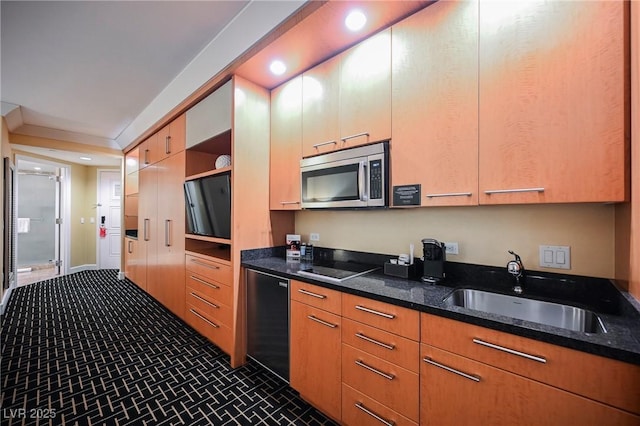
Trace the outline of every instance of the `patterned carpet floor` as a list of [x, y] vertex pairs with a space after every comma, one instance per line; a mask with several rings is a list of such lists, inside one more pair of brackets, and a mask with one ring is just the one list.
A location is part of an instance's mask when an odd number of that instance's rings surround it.
[[2, 403], [1, 425], [328, 425], [333, 423], [298, 397], [296, 392], [275, 375], [252, 362], [235, 370], [229, 367], [229, 357], [129, 281], [117, 280], [117, 270], [81, 272], [17, 288], [13, 291], [1, 325], [1, 345], [0, 384]]

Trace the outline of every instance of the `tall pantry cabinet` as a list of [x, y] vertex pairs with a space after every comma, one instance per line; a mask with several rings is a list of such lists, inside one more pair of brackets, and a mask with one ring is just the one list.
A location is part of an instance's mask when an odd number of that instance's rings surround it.
[[[160, 143], [142, 145], [148, 152], [141, 151], [139, 178], [138, 243], [140, 251], [146, 253], [146, 291], [179, 317], [184, 318], [184, 291], [185, 285], [184, 262], [184, 228], [185, 216], [183, 202], [183, 187], [185, 164], [184, 139], [184, 114], [168, 125], [179, 130], [172, 133], [170, 143], [166, 143], [167, 139], [163, 138]], [[144, 165], [145, 153], [147, 160], [153, 158], [161, 160]], [[160, 140], [156, 133], [152, 138], [156, 142]]]

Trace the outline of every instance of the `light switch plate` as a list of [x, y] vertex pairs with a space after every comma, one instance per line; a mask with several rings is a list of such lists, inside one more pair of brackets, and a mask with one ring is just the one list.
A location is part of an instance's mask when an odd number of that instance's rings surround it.
[[539, 265], [542, 267], [561, 269], [571, 269], [570, 246], [562, 246], [540, 245], [539, 248]]
[[444, 242], [445, 246], [445, 250], [446, 254], [450, 254], [457, 255], [459, 254], [459, 247], [457, 242]]

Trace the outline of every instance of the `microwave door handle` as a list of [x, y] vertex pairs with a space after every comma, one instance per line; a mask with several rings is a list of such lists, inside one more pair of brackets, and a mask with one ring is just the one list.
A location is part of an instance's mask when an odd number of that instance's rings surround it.
[[359, 197], [360, 201], [367, 201], [368, 197], [367, 194], [367, 161], [360, 161], [359, 166]]

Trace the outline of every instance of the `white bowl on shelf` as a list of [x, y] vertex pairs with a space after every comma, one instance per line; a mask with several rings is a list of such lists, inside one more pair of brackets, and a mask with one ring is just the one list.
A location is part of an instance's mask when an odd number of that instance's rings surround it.
[[229, 155], [224, 154], [219, 156], [218, 157], [215, 162], [215, 168], [218, 169], [228, 167], [231, 165], [231, 156]]

